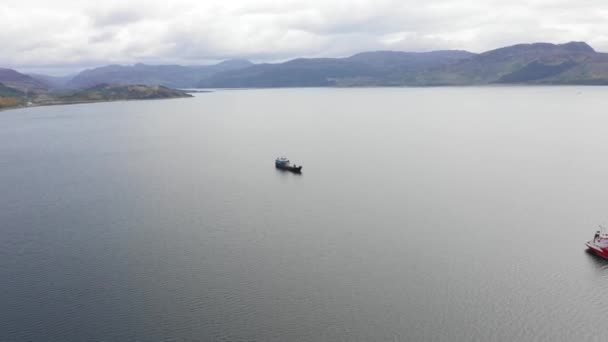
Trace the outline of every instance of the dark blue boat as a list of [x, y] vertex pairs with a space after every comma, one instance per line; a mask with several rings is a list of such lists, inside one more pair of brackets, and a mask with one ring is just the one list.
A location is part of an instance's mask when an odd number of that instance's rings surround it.
[[280, 157], [275, 160], [275, 166], [277, 169], [294, 172], [295, 173], [301, 173], [302, 165], [298, 166], [294, 164], [291, 164], [289, 160], [285, 157]]

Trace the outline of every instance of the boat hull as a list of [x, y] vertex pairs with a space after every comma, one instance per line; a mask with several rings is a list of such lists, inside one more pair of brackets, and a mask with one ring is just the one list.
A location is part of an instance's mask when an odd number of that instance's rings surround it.
[[603, 258], [608, 260], [608, 250], [600, 247], [596, 245], [593, 241], [588, 241], [588, 242], [584, 244], [587, 246], [589, 251]]
[[301, 173], [302, 166], [281, 165], [280, 165], [275, 165], [277, 169], [288, 171], [295, 173]]

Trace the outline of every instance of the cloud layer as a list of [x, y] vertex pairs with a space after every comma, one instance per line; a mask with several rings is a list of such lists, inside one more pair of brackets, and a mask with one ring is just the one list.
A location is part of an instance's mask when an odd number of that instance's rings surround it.
[[386, 49], [412, 51], [426, 51], [436, 49], [461, 49], [481, 51], [515, 43], [540, 41], [563, 42], [574, 40], [586, 41], [598, 50], [608, 51], [608, 2], [595, 0], [566, 1], [562, 0], [457, 0], [398, 0], [283, 0], [279, 1], [261, 0], [164, 0], [109, 0], [96, 2], [68, 0], [3, 0], [0, 4], [0, 40], [2, 47], [0, 65], [19, 68], [77, 68], [110, 63], [166, 63], [199, 64], [230, 58], [246, 58], [258, 61], [277, 61], [299, 56], [343, 56], [366, 50]]

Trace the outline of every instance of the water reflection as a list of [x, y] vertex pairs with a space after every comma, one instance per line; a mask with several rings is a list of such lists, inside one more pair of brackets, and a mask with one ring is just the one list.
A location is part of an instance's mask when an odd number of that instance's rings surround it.
[[593, 266], [598, 270], [608, 270], [608, 260], [605, 259], [597, 255], [588, 249], [584, 251], [588, 256], [589, 263]]
[[300, 177], [302, 176], [302, 172], [299, 173], [281, 169], [275, 168], [276, 172], [285, 176], [291, 175], [290, 174], [295, 176]]

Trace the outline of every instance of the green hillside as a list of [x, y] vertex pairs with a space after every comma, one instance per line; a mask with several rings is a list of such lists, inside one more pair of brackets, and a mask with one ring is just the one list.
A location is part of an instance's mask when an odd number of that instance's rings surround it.
[[25, 93], [13, 88], [8, 87], [1, 83], [0, 84], [0, 109], [14, 107], [24, 104], [26, 102]]

